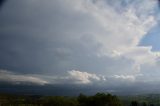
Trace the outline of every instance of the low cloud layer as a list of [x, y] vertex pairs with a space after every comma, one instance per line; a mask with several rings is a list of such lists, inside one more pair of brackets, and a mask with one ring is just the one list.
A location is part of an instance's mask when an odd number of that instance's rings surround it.
[[29, 75], [23, 75], [14, 73], [10, 71], [4, 70], [0, 70], [0, 82], [4, 82], [3, 83], [5, 82], [13, 84], [25, 84], [29, 85], [27, 84], [31, 85], [29, 84], [43, 85], [48, 84], [48, 82], [44, 80], [37, 77], [36, 77]]

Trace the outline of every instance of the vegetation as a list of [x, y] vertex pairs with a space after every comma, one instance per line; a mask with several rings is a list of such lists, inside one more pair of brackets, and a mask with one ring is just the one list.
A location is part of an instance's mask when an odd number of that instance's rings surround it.
[[147, 95], [142, 95], [128, 96], [123, 96], [119, 97], [121, 101], [122, 101], [125, 106], [160, 106], [160, 95], [158, 94], [145, 94]]
[[88, 96], [86, 96], [82, 94], [79, 95], [77, 99], [78, 100], [79, 106], [122, 106], [122, 104], [119, 99], [115, 96], [110, 95], [112, 94], [107, 94], [107, 95], [103, 93], [97, 93], [96, 95], [87, 97]]
[[109, 94], [102, 93], [98, 93], [92, 96], [87, 96], [83, 94], [80, 94], [80, 95], [76, 97], [58, 96], [48, 96], [30, 95], [12, 95], [0, 94], [0, 106], [160, 106], [160, 94], [159, 96], [155, 95], [151, 95], [135, 96], [124, 96], [119, 97]]
[[83, 94], [81, 94], [77, 97], [73, 97], [55, 96], [27, 96], [9, 95], [1, 95], [0, 98], [0, 106], [122, 106], [122, 104], [120, 100], [117, 97], [110, 94], [101, 93], [97, 93], [96, 95], [91, 96], [87, 96]]

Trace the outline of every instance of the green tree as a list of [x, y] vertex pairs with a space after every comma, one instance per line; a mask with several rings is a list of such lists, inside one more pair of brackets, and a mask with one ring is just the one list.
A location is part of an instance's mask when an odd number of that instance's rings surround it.
[[139, 106], [139, 103], [136, 101], [132, 101], [131, 104], [131, 106]]
[[115, 96], [113, 96], [110, 94], [100, 93], [95, 94], [97, 95], [92, 96], [88, 96], [88, 97], [82, 94], [81, 93], [78, 97], [78, 101], [80, 106], [122, 106], [122, 104], [120, 100]]
[[150, 104], [150, 106], [154, 106], [154, 104]]
[[142, 106], [147, 106], [147, 104], [148, 103], [144, 102], [143, 101]]

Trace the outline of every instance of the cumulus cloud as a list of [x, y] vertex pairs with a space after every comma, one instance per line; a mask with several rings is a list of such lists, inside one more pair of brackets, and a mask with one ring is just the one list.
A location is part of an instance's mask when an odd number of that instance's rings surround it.
[[[96, 30], [91, 26], [95, 26], [89, 22], [87, 23], [87, 27], [84, 28], [80, 27], [83, 33], [78, 34], [79, 38], [84, 38], [85, 34], [90, 34], [89, 38], [86, 39], [92, 39], [94, 43], [90, 45], [95, 46], [96, 44], [100, 45], [97, 50], [95, 50], [96, 55], [101, 56], [106, 56], [115, 58], [124, 57], [134, 61], [132, 65], [134, 71], [136, 72], [140, 71], [141, 65], [146, 64], [155, 64], [158, 57], [153, 51], [151, 51], [152, 47], [150, 46], [139, 46], [139, 43], [146, 35], [151, 28], [156, 25], [157, 21], [155, 16], [154, 13], [154, 9], [157, 5], [157, 1], [149, 1], [143, 0], [141, 1], [137, 0], [133, 2], [129, 1], [124, 1], [125, 5], [120, 1], [111, 1], [113, 2], [101, 0], [103, 1], [101, 1], [95, 0], [97, 1], [87, 0], [89, 1], [81, 0], [83, 1], [78, 1], [72, 2], [74, 7], [70, 8], [70, 9], [80, 13], [85, 17], [84, 20], [81, 20], [82, 22], [88, 20], [92, 20], [93, 23], [96, 23]], [[64, 2], [65, 6], [69, 6], [70, 0], [68, 0]], [[75, 33], [75, 31], [71, 31], [71, 33]], [[79, 22], [78, 25], [82, 25]], [[78, 40], [79, 39], [74, 39], [74, 40]]]
[[[148, 2], [144, 0], [141, 1], [141, 2], [137, 0], [137, 2], [136, 4], [132, 4], [132, 3], [128, 6], [127, 7], [123, 7], [119, 2], [116, 4], [120, 5], [122, 11], [118, 12], [115, 8], [117, 8], [113, 6], [108, 3], [104, 3], [106, 2], [102, 0], [103, 1], [90, 2], [93, 0], [89, 1], [83, 2], [82, 9], [83, 11], [85, 9], [87, 12], [89, 14], [94, 18], [98, 21], [99, 25], [102, 26], [104, 34], [99, 34], [99, 36], [96, 36], [96, 39], [103, 45], [104, 49], [111, 51], [116, 50], [123, 53], [124, 52], [138, 45], [138, 44], [141, 39], [156, 22], [153, 15], [147, 15], [154, 10], [150, 7], [152, 7], [156, 4], [155, 3], [154, 1], [150, 1]], [[144, 5], [142, 4], [147, 4], [147, 7], [146, 5], [142, 8], [136, 8], [136, 5], [140, 5], [138, 4]], [[115, 43], [111, 42], [114, 38], [114, 42]]]
[[[122, 55], [128, 58], [133, 59], [138, 66], [145, 63], [152, 63], [156, 62], [156, 60], [157, 56], [151, 51], [151, 47], [142, 47], [138, 45], [141, 40], [152, 27], [156, 24], [156, 20], [153, 14], [154, 10], [154, 6], [156, 6], [158, 2], [154, 1], [148, 1], [144, 0], [140, 1], [138, 0], [134, 2], [130, 2], [129, 6], [123, 7], [118, 1], [117, 5], [119, 5], [121, 10], [122, 11], [117, 11], [115, 7], [111, 5], [111, 6], [103, 1], [89, 2], [85, 2], [82, 7], [86, 10], [88, 14], [92, 15], [99, 23], [102, 27], [103, 25], [103, 31], [106, 33], [96, 36], [95, 37], [100, 44], [102, 44], [102, 48], [100, 52], [105, 55], [110, 56], [114, 56], [118, 55], [118, 56]], [[137, 7], [137, 5], [139, 6], [141, 7]], [[143, 5], [143, 7], [141, 6], [139, 5]], [[143, 55], [141, 55], [142, 53], [143, 51]]]
[[100, 80], [100, 76], [99, 78], [96, 74], [91, 74], [86, 72], [82, 72], [77, 70], [71, 70], [73, 71], [68, 71], [69, 75], [70, 78], [74, 80], [72, 81], [75, 81], [75, 83], [79, 84], [77, 83], [84, 84], [91, 83], [93, 79], [94, 80], [100, 81], [98, 80]]
[[106, 81], [106, 77], [102, 75], [96, 75], [98, 74], [89, 73], [84, 71], [74, 70], [70, 70], [72, 71], [68, 71], [65, 75], [55, 76], [57, 75], [51, 76], [46, 76], [43, 78], [48, 77], [48, 80], [50, 80], [50, 83], [53, 84], [72, 84], [81, 85], [94, 84], [98, 82], [104, 82]]
[[[97, 40], [102, 46], [102, 47], [99, 52], [99, 53], [103, 55], [117, 57], [115, 56], [120, 56], [125, 57], [134, 61], [133, 65], [134, 69], [132, 69], [136, 72], [140, 71], [141, 65], [144, 64], [150, 64], [148, 65], [156, 64], [157, 60], [159, 57], [155, 52], [151, 51], [152, 47], [150, 46], [145, 47], [141, 46], [139, 46], [139, 42], [141, 41], [143, 37], [145, 37], [148, 32], [152, 27], [156, 25], [157, 20], [155, 18], [154, 11], [154, 7], [158, 6], [157, 5], [157, 1], [149, 1], [143, 0], [141, 1], [137, 0], [134, 2], [127, 2], [131, 4], [129, 4], [125, 7], [124, 5], [124, 8], [120, 2], [116, 2], [117, 4], [116, 6], [120, 7], [120, 11], [117, 10], [117, 8], [109, 4], [108, 1], [106, 1], [86, 2], [83, 7], [86, 11], [96, 19], [103, 28], [103, 30], [105, 33], [95, 37]], [[139, 5], [143, 5], [143, 7], [141, 6]]]
[[48, 84], [48, 82], [40, 78], [29, 75], [27, 75], [17, 74], [10, 71], [4, 70], [0, 70], [0, 82], [8, 82], [14, 84], [30, 84], [43, 85]]

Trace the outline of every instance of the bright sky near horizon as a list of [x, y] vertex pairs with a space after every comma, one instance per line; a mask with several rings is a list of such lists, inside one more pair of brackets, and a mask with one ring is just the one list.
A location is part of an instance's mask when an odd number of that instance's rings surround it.
[[[96, 89], [103, 88], [107, 91], [118, 92], [123, 92], [131, 87], [137, 92], [143, 91], [148, 92], [156, 91], [159, 92], [160, 74], [160, 12], [158, 0], [5, 0], [0, 3], [0, 79], [0, 84], [8, 83], [6, 84], [27, 85], [39, 85], [43, 86], [48, 85], [74, 85], [87, 86], [89, 85]], [[147, 87], [152, 85], [152, 88]]]

